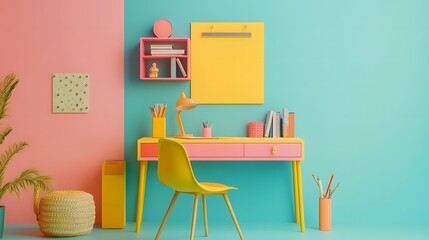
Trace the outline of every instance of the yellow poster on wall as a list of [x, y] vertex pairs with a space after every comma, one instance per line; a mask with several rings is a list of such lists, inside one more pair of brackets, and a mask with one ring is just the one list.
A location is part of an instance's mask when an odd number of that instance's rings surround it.
[[191, 27], [191, 97], [199, 104], [264, 104], [264, 24], [261, 22], [192, 22]]

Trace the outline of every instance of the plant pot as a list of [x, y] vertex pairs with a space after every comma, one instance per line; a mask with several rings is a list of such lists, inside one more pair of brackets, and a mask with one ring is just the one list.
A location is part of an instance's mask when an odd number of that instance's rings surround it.
[[4, 222], [5, 210], [5, 206], [0, 206], [0, 238], [3, 238], [4, 226]]

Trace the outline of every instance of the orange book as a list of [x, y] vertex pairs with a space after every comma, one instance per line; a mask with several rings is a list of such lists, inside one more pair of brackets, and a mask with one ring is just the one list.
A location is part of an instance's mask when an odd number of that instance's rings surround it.
[[295, 137], [294, 130], [294, 112], [289, 112], [289, 133], [288, 137]]

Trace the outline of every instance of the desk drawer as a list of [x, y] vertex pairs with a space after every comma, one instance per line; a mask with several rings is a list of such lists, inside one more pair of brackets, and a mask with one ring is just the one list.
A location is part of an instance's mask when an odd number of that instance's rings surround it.
[[202, 157], [200, 158], [209, 157], [218, 157], [222, 158], [235, 157], [243, 157], [244, 153], [243, 144], [183, 144], [190, 158], [195, 158]]
[[249, 143], [244, 145], [244, 149], [245, 157], [281, 157], [287, 159], [301, 159], [301, 144], [253, 144]]
[[139, 157], [157, 157], [158, 155], [158, 144], [156, 143], [145, 143], [140, 145], [141, 149], [141, 156]]

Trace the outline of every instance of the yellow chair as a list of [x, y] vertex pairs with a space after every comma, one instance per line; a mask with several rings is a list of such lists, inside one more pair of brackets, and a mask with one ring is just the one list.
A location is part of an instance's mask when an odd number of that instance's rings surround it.
[[195, 223], [197, 212], [199, 195], [202, 195], [204, 217], [205, 235], [208, 236], [208, 230], [206, 204], [206, 195], [219, 194], [223, 196], [241, 240], [245, 239], [244, 238], [227, 195], [227, 190], [236, 190], [237, 188], [218, 183], [202, 182], [198, 182], [194, 175], [187, 153], [183, 146], [178, 142], [167, 139], [159, 139], [158, 144], [158, 177], [161, 182], [175, 190], [175, 193], [172, 199], [155, 238], [157, 240], [159, 237], [176, 200], [180, 193], [194, 194], [194, 203], [192, 219], [190, 240], [194, 238]]

